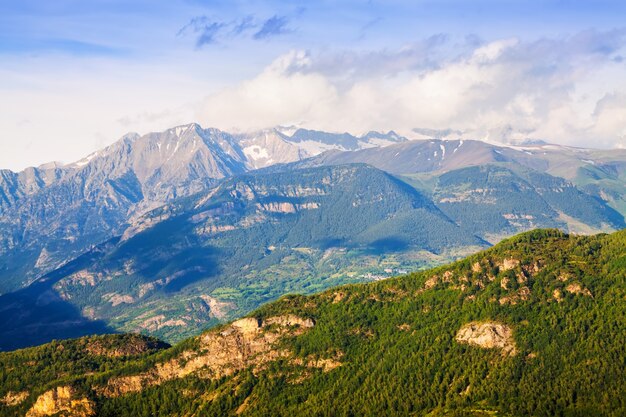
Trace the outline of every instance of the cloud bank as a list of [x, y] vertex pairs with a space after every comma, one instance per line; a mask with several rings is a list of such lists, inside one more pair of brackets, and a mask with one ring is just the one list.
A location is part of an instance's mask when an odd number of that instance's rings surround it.
[[256, 76], [208, 96], [200, 106], [198, 117], [203, 124], [228, 129], [250, 130], [281, 124], [296, 124], [311, 128], [358, 133], [374, 129], [393, 129], [414, 137], [416, 132], [443, 132], [448, 137], [466, 137], [498, 142], [514, 142], [530, 139], [539, 139], [572, 145], [603, 147], [626, 147], [626, 65], [624, 61], [626, 34], [624, 30], [601, 31], [584, 31], [569, 37], [524, 41], [514, 38], [485, 42], [470, 36], [462, 42], [452, 41], [444, 35], [438, 35], [395, 51], [385, 50], [336, 53], [295, 50], [279, 57]]

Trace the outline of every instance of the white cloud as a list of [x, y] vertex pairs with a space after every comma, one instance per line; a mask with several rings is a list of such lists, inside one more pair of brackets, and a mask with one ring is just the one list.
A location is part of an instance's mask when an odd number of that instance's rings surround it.
[[[280, 57], [257, 76], [206, 98], [197, 115], [202, 123], [227, 129], [254, 129], [280, 124], [299, 124], [306, 127], [358, 133], [372, 129], [392, 129], [408, 134], [414, 128], [450, 129], [464, 132], [462, 136], [504, 142], [532, 138], [573, 145], [605, 147], [625, 147], [626, 66], [620, 58], [624, 48], [624, 31], [601, 32], [587, 31], [564, 39], [542, 39], [534, 42], [506, 39], [478, 45], [468, 43], [455, 51], [456, 55], [445, 58], [432, 49], [450, 47], [443, 42], [418, 43], [413, 50], [404, 48], [394, 54], [388, 51], [344, 54], [314, 56], [308, 52], [294, 51]], [[420, 66], [420, 57], [431, 62]]]

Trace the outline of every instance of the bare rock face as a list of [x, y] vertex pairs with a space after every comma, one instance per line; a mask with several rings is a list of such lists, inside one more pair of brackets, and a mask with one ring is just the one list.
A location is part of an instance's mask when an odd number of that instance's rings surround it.
[[581, 284], [577, 283], [573, 283], [568, 285], [565, 289], [568, 292], [574, 294], [581, 295], [593, 298], [592, 294], [589, 289], [585, 288]]
[[[292, 315], [284, 315], [261, 319], [254, 317], [240, 319], [217, 331], [211, 331], [199, 337], [200, 348], [182, 352], [179, 356], [162, 363], [158, 363], [153, 369], [134, 375], [111, 378], [104, 387], [94, 387], [100, 394], [110, 397], [116, 397], [131, 392], [136, 392], [148, 387], [192, 374], [205, 378], [218, 378], [230, 375], [245, 368], [262, 369], [267, 363], [283, 358], [292, 358], [292, 352], [278, 347], [276, 343], [283, 337], [298, 336], [316, 325], [313, 320]], [[334, 359], [330, 361], [307, 361], [306, 366], [318, 368], [328, 371], [341, 364]]]
[[1, 403], [7, 406], [15, 406], [21, 404], [29, 395], [28, 391], [15, 392], [9, 391], [4, 397], [0, 398], [0, 403]]
[[510, 259], [504, 259], [500, 265], [500, 270], [505, 271], [507, 271], [515, 268], [520, 264], [519, 260], [512, 258], [508, 258]]
[[96, 415], [95, 404], [90, 400], [84, 397], [81, 398], [74, 388], [70, 386], [60, 386], [46, 392], [38, 397], [35, 403], [27, 413], [25, 417], [37, 417], [59, 415], [71, 417], [88, 417]]
[[313, 320], [309, 318], [302, 318], [298, 316], [291, 314], [286, 314], [288, 315], [277, 316], [266, 319], [264, 323], [265, 325], [269, 325], [276, 324], [281, 327], [297, 326], [304, 329], [308, 329], [314, 327], [315, 324]]
[[[231, 327], [235, 329], [239, 332], [244, 336], [251, 336], [261, 329], [262, 324], [261, 320], [251, 317], [247, 318], [240, 319], [232, 323]], [[223, 334], [229, 330], [221, 333]]]
[[502, 350], [503, 354], [515, 355], [516, 351], [515, 342], [513, 338], [512, 329], [507, 325], [495, 322], [473, 322], [465, 325], [459, 329], [455, 338], [457, 342], [476, 346], [487, 349], [497, 348]]

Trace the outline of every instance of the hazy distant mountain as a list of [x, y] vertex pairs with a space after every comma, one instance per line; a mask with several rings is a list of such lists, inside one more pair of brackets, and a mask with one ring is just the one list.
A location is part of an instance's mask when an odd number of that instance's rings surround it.
[[353, 163], [366, 163], [388, 172], [400, 175], [407, 175], [428, 180], [428, 177], [457, 169], [488, 164], [499, 164], [515, 169], [522, 167], [564, 178], [575, 184], [582, 190], [605, 202], [622, 214], [626, 216], [626, 150], [599, 150], [575, 148], [541, 143], [521, 146], [500, 146], [472, 140], [433, 140], [410, 141], [379, 148], [365, 149], [350, 152], [330, 151], [287, 167], [276, 167], [275, 170], [314, 166]]
[[26, 169], [18, 173], [13, 172], [9, 170], [0, 170], [0, 215], [7, 210], [19, 203], [22, 198], [32, 195], [62, 178], [70, 169], [51, 163], [36, 168], [32, 167]]
[[528, 169], [511, 170], [501, 166], [488, 164], [454, 170], [437, 176], [432, 191], [433, 200], [441, 210], [465, 229], [495, 244], [506, 236], [526, 230], [551, 227], [578, 233], [588, 234], [601, 231], [613, 231], [626, 227], [623, 216], [604, 202], [585, 193], [565, 179]]
[[264, 168], [275, 164], [295, 162], [318, 155], [329, 150], [346, 151], [352, 151], [376, 147], [382, 147], [407, 141], [409, 140], [393, 132], [383, 133], [372, 131], [360, 136], [354, 136], [348, 133], [342, 134], [311, 130], [281, 127], [251, 133], [234, 135], [247, 158], [248, 166], [252, 169]]
[[382, 147], [397, 143], [407, 142], [408, 140], [392, 131], [385, 133], [375, 132], [373, 131], [358, 137], [347, 133], [331, 133], [313, 130], [302, 129], [298, 129], [291, 136], [285, 137], [289, 142], [294, 143], [305, 150], [309, 155], [313, 156], [329, 150], [352, 151], [376, 147]]
[[301, 160], [313, 156], [296, 144], [290, 142], [285, 135], [276, 129], [268, 129], [262, 131], [245, 134], [240, 134], [235, 136], [239, 145], [247, 160], [247, 164], [250, 169], [256, 169], [265, 167], [280, 163], [287, 163]]
[[0, 293], [18, 287], [81, 253], [91, 246], [118, 234], [129, 219], [178, 197], [190, 195], [205, 189], [219, 179], [274, 164], [298, 161], [328, 149], [359, 149], [407, 140], [391, 132], [387, 134], [373, 132], [357, 137], [346, 134], [337, 135], [323, 132], [277, 128], [254, 133], [233, 135], [214, 129], [204, 129], [195, 123], [145, 135], [128, 134], [119, 141], [76, 162], [65, 166], [45, 166], [27, 169], [19, 173], [0, 170]]
[[500, 146], [473, 140], [439, 140], [434, 139], [404, 142], [380, 148], [363, 149], [352, 152], [326, 152], [300, 164], [309, 166], [354, 163], [366, 163], [395, 174], [404, 174], [445, 171], [488, 163], [513, 163], [567, 178], [575, 178], [580, 167], [609, 165], [618, 162], [623, 165], [626, 160], [626, 150], [598, 150], [574, 148], [556, 145]]
[[11, 205], [7, 206], [0, 216], [0, 290], [23, 285], [23, 280], [47, 271], [64, 261], [74, 257], [93, 245], [120, 233], [129, 218], [177, 197], [194, 194], [221, 178], [247, 171], [245, 157], [231, 136], [214, 129], [203, 130], [198, 125], [192, 124], [142, 136], [131, 134], [110, 146], [66, 167], [52, 170], [29, 170], [6, 177], [18, 179]]

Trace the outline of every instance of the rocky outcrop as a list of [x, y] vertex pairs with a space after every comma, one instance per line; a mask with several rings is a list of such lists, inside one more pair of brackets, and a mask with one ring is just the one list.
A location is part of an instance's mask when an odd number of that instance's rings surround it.
[[516, 292], [507, 296], [501, 297], [498, 302], [502, 305], [508, 304], [515, 305], [520, 302], [524, 301], [528, 301], [530, 299], [531, 291], [527, 286], [522, 287]]
[[135, 300], [132, 296], [128, 295], [113, 293], [103, 294], [102, 299], [110, 303], [111, 303], [112, 308], [124, 303], [127, 304], [131, 304], [135, 302]]
[[516, 348], [512, 330], [508, 325], [496, 322], [472, 322], [461, 327], [457, 333], [455, 338], [457, 342], [471, 345], [487, 349], [501, 349], [503, 354], [516, 355]]
[[3, 396], [5, 397], [0, 398], [0, 403], [1, 403], [7, 406], [15, 406], [20, 404], [28, 397], [29, 393], [28, 391], [24, 391], [16, 392], [9, 391]]
[[567, 285], [565, 289], [566, 291], [572, 294], [581, 295], [589, 297], [593, 297], [591, 291], [588, 289], [584, 287], [579, 283], [574, 283]]
[[[94, 387], [101, 395], [115, 397], [131, 392], [137, 392], [148, 386], [158, 385], [166, 381], [184, 377], [191, 374], [206, 378], [218, 378], [231, 375], [237, 371], [249, 367], [260, 369], [269, 362], [283, 358], [289, 358], [293, 356], [290, 351], [277, 347], [277, 343], [281, 338], [300, 335], [316, 325], [313, 320], [291, 315], [269, 317], [263, 320], [255, 317], [242, 318], [221, 329], [208, 332], [198, 338], [199, 348], [183, 352], [175, 358], [158, 364], [153, 368], [140, 374], [111, 378], [104, 387]], [[320, 359], [316, 361], [308, 361], [306, 366], [330, 370], [340, 365], [337, 360], [325, 361]]]
[[71, 386], [60, 386], [46, 392], [38, 397], [35, 403], [26, 414], [26, 417], [41, 417], [46, 416], [61, 415], [69, 417], [87, 417], [96, 416], [95, 405], [92, 401], [85, 397], [80, 396], [78, 392]]
[[231, 302], [224, 302], [217, 299], [208, 295], [203, 294], [199, 296], [209, 307], [209, 314], [214, 317], [218, 319], [222, 320], [226, 319], [229, 311], [234, 309], [235, 305]]
[[512, 258], [507, 258], [509, 259], [505, 259], [497, 266], [499, 266], [501, 271], [507, 271], [513, 269], [519, 265], [520, 261], [516, 259]]

